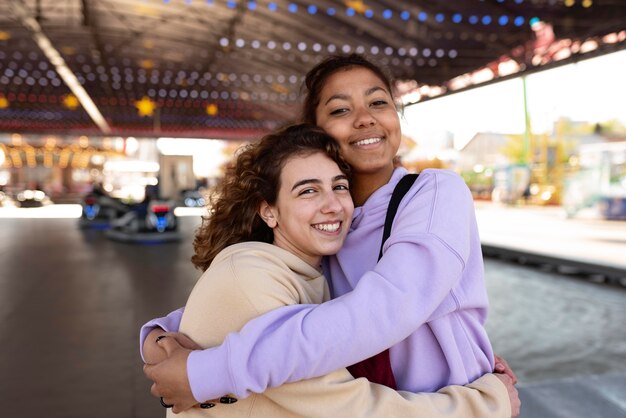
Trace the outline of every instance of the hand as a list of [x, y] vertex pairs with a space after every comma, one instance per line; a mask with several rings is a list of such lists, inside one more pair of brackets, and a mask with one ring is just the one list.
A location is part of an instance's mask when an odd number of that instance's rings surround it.
[[167, 352], [157, 344], [157, 339], [164, 337], [170, 337], [174, 339], [184, 348], [191, 350], [203, 349], [185, 334], [178, 332], [166, 332], [160, 328], [157, 327], [150, 332], [146, 338], [143, 345], [143, 356], [146, 364], [154, 365], [166, 359], [167, 357]]
[[173, 338], [184, 348], [191, 350], [200, 350], [204, 348], [202, 347], [186, 335], [180, 332], [166, 332], [161, 335]]
[[506, 375], [510, 377], [513, 384], [517, 384], [518, 380], [515, 374], [510, 367], [506, 361], [502, 358], [494, 354], [495, 362], [494, 373], [501, 373]]
[[511, 406], [511, 418], [515, 418], [519, 416], [521, 411], [521, 403], [518, 391], [515, 387], [513, 381], [509, 375], [505, 374], [495, 373], [494, 375], [501, 380], [504, 385], [506, 386], [508, 393]]
[[172, 411], [175, 413], [180, 413], [192, 407], [198, 403], [193, 396], [189, 383], [187, 373], [187, 360], [191, 350], [185, 348], [174, 338], [167, 337], [159, 339], [156, 344], [165, 351], [167, 358], [159, 363], [154, 365], [144, 364], [144, 372], [147, 377], [154, 382], [151, 388], [151, 394], [156, 397], [162, 397], [165, 403], [173, 406]]
[[146, 364], [156, 364], [166, 359], [167, 359], [167, 353], [157, 344], [157, 340], [160, 336], [165, 334], [165, 331], [160, 328], [155, 328], [149, 333], [143, 343], [142, 348], [143, 357]]

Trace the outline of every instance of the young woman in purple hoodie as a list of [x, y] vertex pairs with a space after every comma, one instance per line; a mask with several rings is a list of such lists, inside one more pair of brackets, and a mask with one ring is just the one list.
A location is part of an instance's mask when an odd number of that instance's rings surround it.
[[[324, 267], [334, 299], [320, 305], [297, 305], [276, 309], [250, 322], [238, 333], [230, 334], [219, 347], [192, 351], [193, 345], [174, 333], [158, 342], [171, 356], [157, 365], [144, 366], [147, 376], [154, 381], [152, 394], [164, 397], [181, 411], [199, 402], [229, 394], [242, 397], [287, 383], [324, 375], [338, 368], [356, 364], [354, 373], [399, 389], [415, 392], [432, 392], [448, 385], [464, 385], [494, 370], [494, 355], [484, 327], [488, 305], [480, 244], [471, 195], [460, 176], [446, 170], [423, 170], [401, 202], [380, 260], [378, 259], [387, 208], [393, 190], [408, 171], [393, 164], [401, 139], [400, 123], [389, 79], [382, 70], [360, 55], [332, 56], [311, 70], [306, 77], [307, 94], [303, 111], [304, 122], [317, 124], [334, 137], [353, 172], [351, 192], [355, 207], [351, 229], [339, 254], [327, 258]], [[177, 331], [182, 309], [152, 321], [142, 328], [140, 340], [152, 345], [163, 331]], [[513, 416], [520, 411], [513, 405]]]

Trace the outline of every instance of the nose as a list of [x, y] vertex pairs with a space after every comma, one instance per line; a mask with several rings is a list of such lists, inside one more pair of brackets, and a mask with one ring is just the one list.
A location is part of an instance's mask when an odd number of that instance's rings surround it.
[[354, 124], [356, 128], [368, 127], [372, 126], [376, 124], [376, 119], [369, 110], [365, 107], [360, 107], [357, 109], [355, 109], [355, 115]]
[[340, 201], [333, 191], [330, 191], [324, 194], [324, 201], [321, 210], [324, 213], [338, 213], [342, 211], [343, 207]]

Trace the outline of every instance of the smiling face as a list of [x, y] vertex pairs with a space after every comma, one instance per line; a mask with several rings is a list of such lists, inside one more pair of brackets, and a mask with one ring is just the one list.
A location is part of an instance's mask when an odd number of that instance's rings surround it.
[[393, 170], [393, 159], [399, 147], [401, 138], [400, 121], [391, 95], [380, 78], [370, 70], [363, 67], [357, 66], [339, 70], [327, 78], [319, 96], [319, 103], [316, 110], [316, 124], [333, 136], [340, 145], [343, 157], [352, 167], [355, 179], [359, 176], [377, 177], [383, 185], [388, 181]]
[[314, 267], [318, 267], [322, 256], [336, 254], [342, 246], [348, 231], [354, 207], [349, 191], [348, 181], [335, 162], [320, 152], [289, 158], [281, 171], [278, 197], [275, 205], [261, 204], [259, 212], [262, 219], [274, 230], [274, 244], [298, 256]]

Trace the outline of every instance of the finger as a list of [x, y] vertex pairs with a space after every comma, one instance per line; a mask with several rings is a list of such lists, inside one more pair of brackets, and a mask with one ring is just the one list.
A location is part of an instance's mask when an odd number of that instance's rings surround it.
[[194, 342], [191, 338], [184, 334], [180, 333], [179, 333], [176, 338], [179, 343], [185, 348], [192, 350], [202, 349], [201, 348], [201, 346]]
[[165, 408], [172, 408], [172, 404], [169, 403], [166, 398], [162, 397], [160, 397], [160, 401], [161, 405]]
[[505, 360], [500, 357], [496, 355], [494, 357], [495, 369], [496, 371], [501, 372], [507, 368], [507, 365]]
[[[179, 413], [183, 412], [200, 405], [195, 403], [190, 404], [186, 404], [183, 400], [179, 403], [174, 405], [173, 409], [171, 410], [175, 413]], [[202, 405], [206, 405], [206, 402], [205, 404]], [[213, 406], [215, 406], [214, 403]]]
[[177, 414], [184, 411], [182, 408], [175, 404], [172, 409], [172, 413], [173, 411], [176, 415]]
[[496, 363], [506, 363], [506, 360], [502, 357], [494, 354], [494, 359]]
[[153, 396], [157, 397], [161, 397], [163, 394], [160, 393], [156, 384], [157, 383], [153, 383], [151, 386], [150, 392]]
[[176, 350], [183, 347], [179, 344], [179, 342], [174, 338], [163, 338], [159, 340], [158, 339], [157, 343], [160, 347], [164, 349], [169, 357]]
[[517, 383], [517, 378], [515, 374], [510, 367], [506, 367], [504, 371], [502, 373], [506, 374], [511, 380], [514, 385]]
[[504, 373], [511, 377], [513, 385], [517, 383], [517, 377], [509, 365], [507, 361], [500, 357], [496, 355], [494, 357], [495, 361], [494, 370], [498, 373]]
[[513, 371], [513, 370], [509, 368], [508, 371], [509, 371], [508, 375], [511, 377], [512, 381], [513, 384], [517, 384], [518, 382], [517, 376], [516, 375]]
[[505, 385], [510, 386], [512, 389], [513, 387], [512, 380], [510, 376], [506, 374], [500, 373], [499, 376]]
[[154, 376], [154, 371], [155, 365], [144, 364], [143, 369], [144, 375], [149, 379], [153, 381], [155, 381]]

